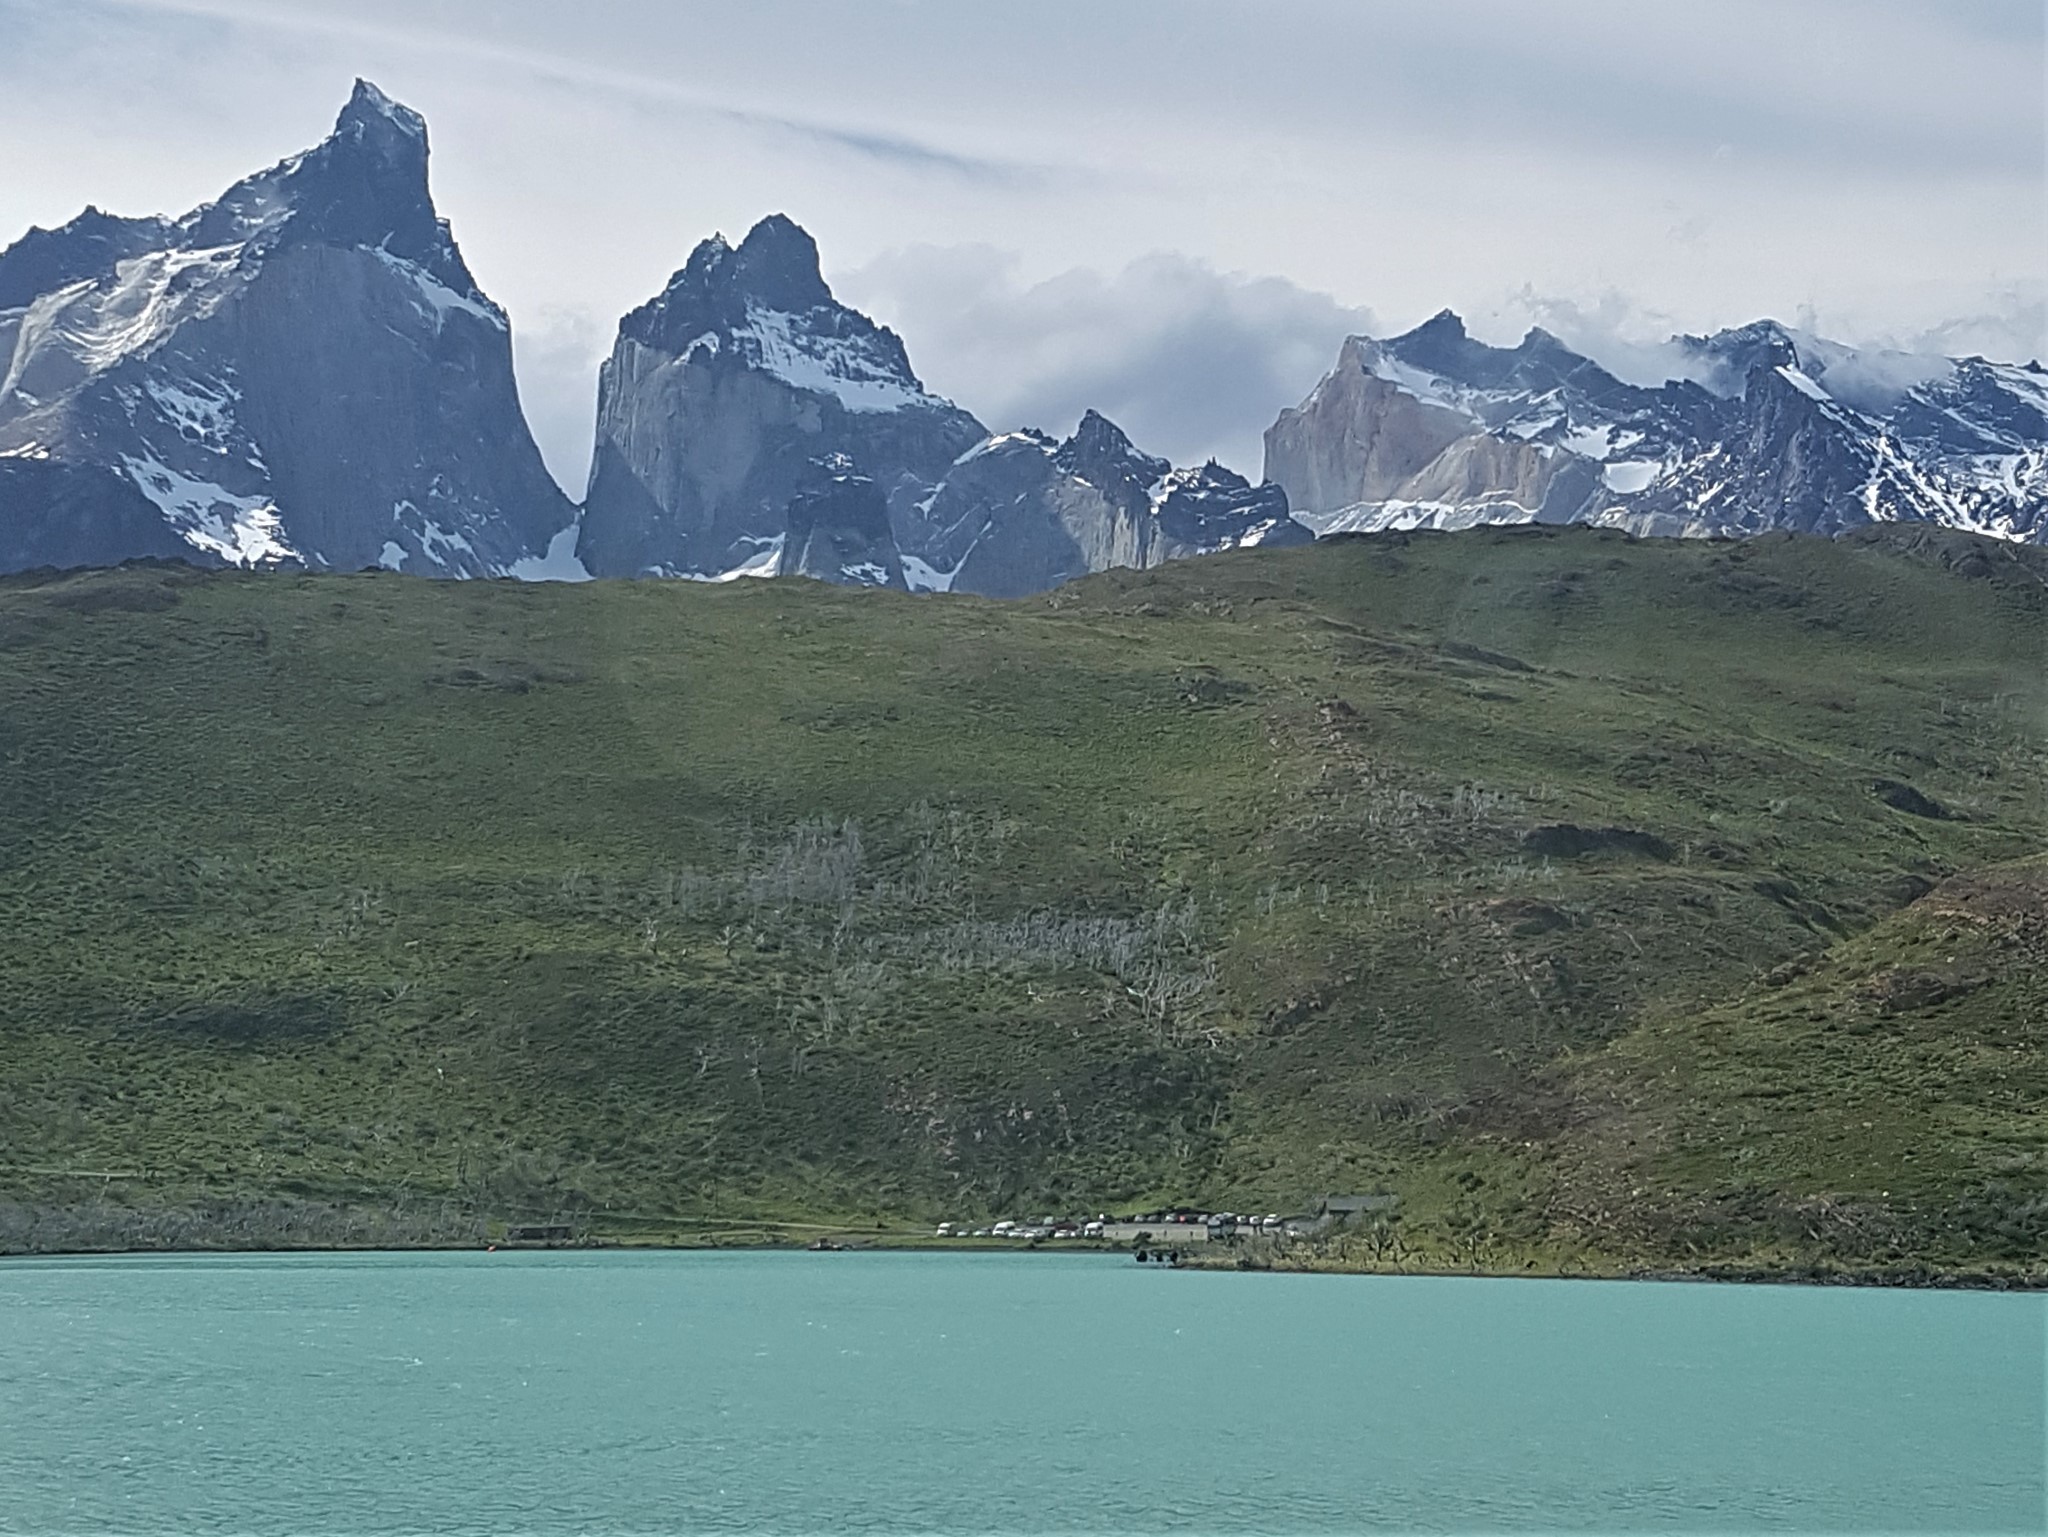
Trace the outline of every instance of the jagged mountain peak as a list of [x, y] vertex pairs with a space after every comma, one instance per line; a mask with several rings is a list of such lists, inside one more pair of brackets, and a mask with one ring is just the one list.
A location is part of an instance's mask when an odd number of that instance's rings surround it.
[[1581, 356], [1553, 333], [1540, 326], [1531, 326], [1525, 332], [1515, 350], [1526, 355], [1569, 356], [1577, 361]]
[[415, 264], [472, 302], [485, 303], [431, 197], [428, 182], [428, 140], [424, 118], [360, 78], [326, 139], [236, 183], [216, 199], [177, 219], [113, 216], [92, 205], [55, 231], [32, 229], [0, 255], [0, 309], [10, 308], [71, 282], [108, 277], [121, 261], [154, 250], [245, 250], [258, 257], [291, 244], [313, 243], [373, 249]]
[[424, 120], [360, 80], [325, 137], [178, 219], [119, 219], [91, 208], [58, 232], [33, 232], [0, 256], [0, 291], [28, 309], [7, 333], [13, 358], [0, 377], [0, 455], [46, 459], [67, 484], [46, 500], [46, 557], [91, 563], [180, 543], [198, 560], [352, 568], [373, 563], [447, 575], [503, 574], [537, 558], [574, 514], [546, 474], [518, 406], [505, 314], [479, 291], [429, 193]]
[[237, 183], [219, 199], [180, 220], [181, 245], [194, 250], [240, 244], [258, 254], [302, 243], [373, 249], [414, 264], [461, 296], [481, 304], [483, 298], [446, 225], [435, 210], [428, 184], [429, 143], [424, 119], [360, 79], [337, 117], [334, 130], [316, 146]]
[[1141, 452], [1123, 430], [1093, 408], [1084, 413], [1073, 435], [1059, 446], [1053, 462], [1065, 472], [1104, 485], [1126, 480], [1147, 486], [1171, 469], [1170, 462]]
[[1716, 351], [1732, 351], [1751, 346], [1792, 346], [1799, 333], [1774, 318], [1765, 317], [1736, 327], [1726, 327], [1704, 336], [1689, 336], [1683, 339]]
[[[923, 388], [896, 333], [836, 300], [821, 273], [817, 243], [796, 221], [778, 212], [759, 221], [736, 247], [719, 234], [699, 243], [657, 296], [625, 315], [600, 379], [597, 431], [580, 550], [590, 569], [603, 575], [663, 572], [721, 575], [764, 570], [764, 549], [790, 532], [783, 520], [808, 462], [842, 454], [856, 475], [872, 480], [890, 508], [925, 497], [959, 455], [987, 434], [971, 415]], [[696, 452], [668, 454], [660, 445], [673, 437]]]
[[773, 214], [759, 221], [736, 248], [719, 232], [699, 242], [683, 266], [673, 273], [661, 294], [633, 314], [677, 312], [729, 324], [741, 323], [750, 307], [797, 315], [818, 308], [841, 308], [822, 276], [818, 249], [813, 238], [785, 214]]
[[730, 268], [733, 283], [752, 300], [768, 308], [794, 313], [834, 303], [833, 294], [821, 275], [819, 248], [808, 232], [784, 214], [776, 213], [759, 220], [734, 252]]
[[[797, 222], [778, 212], [759, 221], [736, 248], [720, 233], [701, 241], [656, 297], [628, 313], [620, 323], [620, 337], [671, 353], [745, 359], [805, 389], [839, 394], [855, 409], [887, 408], [925, 395], [896, 333], [837, 301], [822, 276], [817, 244]], [[868, 398], [878, 384], [891, 399]]]
[[1448, 306], [1441, 309], [1405, 335], [1404, 339], [1419, 339], [1426, 338], [1450, 340], [1464, 340], [1468, 334], [1465, 324], [1460, 316]]
[[821, 275], [817, 243], [788, 215], [773, 214], [759, 221], [736, 248], [717, 234], [700, 243], [658, 296], [627, 314], [620, 323], [619, 338], [712, 370], [750, 368], [812, 395], [832, 397], [842, 409], [857, 413], [893, 413], [906, 408], [942, 412], [956, 419], [963, 445], [982, 435], [980, 424], [946, 400], [928, 393], [913, 370], [900, 336], [836, 299]]
[[731, 260], [734, 249], [722, 232], [715, 232], [695, 246], [683, 267], [673, 274], [667, 286], [672, 289], [685, 284], [705, 284], [710, 282], [714, 274]]
[[1547, 334], [1534, 327], [1516, 348], [1497, 348], [1471, 336], [1460, 316], [1446, 308], [1408, 332], [1368, 345], [1371, 351], [1389, 355], [1407, 365], [1440, 376], [1474, 383], [1528, 368], [1554, 368], [1560, 358], [1569, 357], [1575, 362], [1582, 361]]
[[818, 247], [809, 233], [785, 214], [776, 213], [759, 220], [735, 248], [720, 231], [698, 243], [683, 266], [673, 273], [662, 294], [633, 314], [675, 312], [690, 319], [730, 325], [743, 323], [749, 309], [766, 309], [788, 314], [802, 314], [814, 309], [839, 307], [822, 276]]
[[170, 222], [158, 216], [131, 218], [112, 215], [89, 203], [79, 214], [54, 230], [32, 227], [0, 254], [0, 312], [25, 306], [37, 297], [76, 282], [110, 275], [118, 263], [166, 241]]
[[1719, 367], [1719, 393], [1733, 393], [1746, 387], [1746, 381], [1760, 369], [1802, 365], [1800, 335], [1776, 320], [1766, 318], [1735, 328], [1725, 328], [1705, 336], [1686, 335], [1675, 339], [1681, 349], [1692, 358]]
[[1346, 340], [1333, 378], [1363, 373], [1429, 404], [1500, 426], [1511, 398], [1526, 403], [1554, 391], [1583, 401], [1600, 400], [1608, 409], [1629, 410], [1641, 406], [1637, 391], [1542, 327], [1530, 327], [1514, 347], [1495, 346], [1471, 336], [1460, 319], [1448, 309], [1421, 326], [1386, 340], [1357, 335]]
[[1291, 517], [1286, 491], [1271, 481], [1254, 487], [1247, 478], [1212, 458], [1198, 468], [1173, 469], [1151, 487], [1151, 503], [1164, 553], [1170, 557], [1236, 548], [1305, 544], [1314, 541], [1311, 529]]
[[358, 76], [348, 100], [337, 117], [334, 135], [351, 137], [382, 152], [409, 153], [414, 145], [422, 159], [426, 151], [426, 124], [422, 115], [390, 97], [370, 81]]
[[1085, 410], [1066, 446], [1078, 454], [1090, 456], [1121, 456], [1136, 452], [1132, 440], [1115, 424], [1097, 410], [1090, 408]]
[[1387, 346], [1418, 362], [1435, 357], [1454, 358], [1471, 340], [1461, 317], [1449, 308], [1444, 308], [1416, 327], [1387, 341]]

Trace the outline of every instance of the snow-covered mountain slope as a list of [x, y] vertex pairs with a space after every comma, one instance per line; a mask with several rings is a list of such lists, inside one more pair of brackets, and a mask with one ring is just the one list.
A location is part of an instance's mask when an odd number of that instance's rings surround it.
[[352, 569], [376, 563], [436, 575], [498, 575], [546, 558], [551, 541], [574, 522], [574, 510], [548, 477], [518, 406], [506, 316], [478, 288], [428, 193], [426, 128], [420, 117], [360, 80], [330, 136], [179, 219], [116, 219], [91, 208], [57, 231], [33, 230], [0, 256], [0, 459], [53, 466], [39, 475], [12, 476], [0, 569], [51, 561], [96, 565], [168, 550], [208, 563]]
[[623, 317], [613, 352], [600, 371], [597, 438], [578, 554], [596, 575], [668, 574], [717, 577], [759, 563], [765, 543], [785, 535], [790, 501], [814, 482], [821, 462], [842, 462], [845, 473], [874, 482], [893, 509], [926, 495], [947, 465], [986, 433], [973, 416], [922, 388], [896, 335], [835, 300], [821, 275], [816, 245], [802, 228], [779, 214], [760, 221], [736, 249], [718, 235], [700, 244], [658, 297]]
[[1767, 322], [1676, 343], [1690, 377], [1649, 389], [1625, 383], [1539, 329], [1508, 349], [1472, 340], [1457, 317], [1445, 311], [1403, 337], [1347, 339], [1334, 371], [1266, 433], [1266, 477], [1285, 487], [1299, 519], [1322, 532], [1536, 521], [1600, 523], [1646, 534], [1736, 534], [1783, 527], [1829, 534], [1876, 521], [1927, 521], [2020, 540], [2048, 541], [2048, 375], [2033, 367], [1854, 350]]

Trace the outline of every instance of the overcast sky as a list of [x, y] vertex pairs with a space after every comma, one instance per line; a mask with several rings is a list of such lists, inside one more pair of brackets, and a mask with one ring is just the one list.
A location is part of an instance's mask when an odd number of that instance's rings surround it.
[[184, 212], [246, 173], [322, 138], [358, 73], [427, 115], [435, 196], [483, 287], [511, 311], [526, 408], [552, 467], [581, 495], [599, 362], [622, 312], [656, 292], [699, 239], [783, 210], [813, 231], [839, 294], [899, 329], [924, 380], [998, 428], [1033, 424], [1064, 434], [1094, 404], [1151, 450], [1185, 461], [1213, 453], [1257, 476], [1259, 432], [1321, 377], [1347, 330], [1397, 331], [1449, 305], [1487, 340], [1512, 341], [1535, 320], [1627, 371], [1656, 372], [1647, 342], [1769, 315], [1853, 342], [1935, 347], [2017, 360], [2048, 353], [2043, 7], [2031, 0], [1133, 0], [288, 0], [0, 0], [0, 243], [94, 203], [120, 213]]

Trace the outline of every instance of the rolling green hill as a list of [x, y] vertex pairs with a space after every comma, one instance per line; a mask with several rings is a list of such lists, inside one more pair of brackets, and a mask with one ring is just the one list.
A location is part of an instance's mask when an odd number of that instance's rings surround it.
[[1881, 528], [1840, 541], [1646, 542], [1575, 528], [1373, 537], [1105, 575], [1020, 603], [847, 591], [801, 581], [550, 586], [132, 568], [0, 583], [0, 1245], [464, 1241], [504, 1221], [570, 1220], [590, 1235], [674, 1239], [1189, 1201], [1292, 1211], [1324, 1191], [1396, 1192], [1399, 1217], [1295, 1251], [1291, 1262], [1561, 1269], [2041, 1269], [2048, 1249], [2048, 938], [2044, 797], [2048, 557], [1962, 535]]

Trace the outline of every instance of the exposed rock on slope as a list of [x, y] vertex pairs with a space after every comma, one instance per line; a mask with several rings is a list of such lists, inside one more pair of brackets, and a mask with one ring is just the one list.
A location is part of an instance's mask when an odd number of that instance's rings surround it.
[[891, 528], [886, 502], [874, 480], [843, 473], [832, 475], [823, 485], [799, 493], [789, 502], [787, 536], [780, 548], [776, 574], [804, 575], [844, 585], [905, 588], [903, 566]]
[[627, 315], [600, 377], [596, 442], [579, 554], [598, 575], [670, 574], [712, 576], [767, 569], [764, 552], [786, 532], [786, 509], [822, 461], [841, 455], [853, 473], [873, 481], [893, 508], [925, 495], [955, 457], [986, 434], [974, 417], [923, 389], [897, 336], [836, 301], [820, 274], [817, 249], [808, 233], [780, 215], [762, 220], [736, 249], [717, 236], [700, 244], [660, 296]]
[[[33, 231], [0, 256], [0, 458], [48, 463], [63, 473], [14, 477], [0, 568], [37, 563], [104, 564], [171, 549], [201, 563], [356, 568], [377, 563], [444, 576], [515, 573], [573, 522], [573, 509], [548, 476], [518, 406], [506, 315], [479, 290], [428, 193], [426, 128], [419, 116], [360, 81], [327, 141], [246, 180], [179, 220], [117, 219], [90, 209], [59, 231]], [[40, 477], [54, 494], [30, 495]]]
[[1928, 521], [2012, 539], [2048, 540], [2048, 376], [2035, 367], [1856, 351], [1767, 322], [1677, 343], [1687, 378], [1649, 389], [1627, 384], [1539, 329], [1510, 349], [1473, 340], [1448, 310], [1400, 338], [1349, 338], [1334, 369], [1300, 407], [1284, 412], [1266, 435], [1266, 473], [1318, 531], [1464, 527], [1492, 522], [1593, 522], [1647, 534], [1744, 533], [1786, 528], [1830, 534], [1871, 522]]

